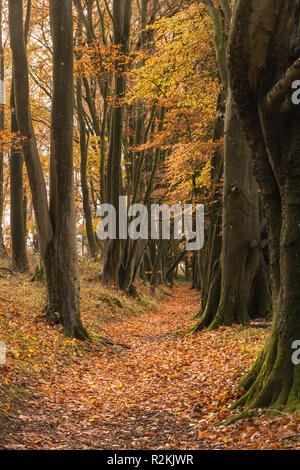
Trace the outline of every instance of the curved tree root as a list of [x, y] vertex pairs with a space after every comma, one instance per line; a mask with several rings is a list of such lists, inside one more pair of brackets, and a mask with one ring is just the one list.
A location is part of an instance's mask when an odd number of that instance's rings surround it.
[[234, 304], [227, 304], [221, 303], [217, 309], [214, 317], [213, 305], [209, 303], [204, 313], [191, 332], [192, 333], [206, 329], [206, 331], [211, 331], [217, 329], [221, 326], [232, 326], [234, 322], [239, 323], [243, 325], [250, 325], [250, 317], [247, 310], [246, 306], [244, 302], [241, 301], [237, 303], [240, 305], [240, 308], [236, 308]]
[[300, 409], [300, 365], [293, 365], [289, 348], [284, 344], [279, 343], [277, 334], [273, 332], [268, 343], [258, 358], [253, 367], [242, 382], [239, 387], [246, 390], [245, 394], [236, 401], [232, 408], [235, 409], [241, 408], [245, 411], [258, 408], [267, 408], [274, 410], [296, 411]]
[[212, 283], [209, 292], [206, 307], [202, 315], [194, 327], [192, 328], [190, 333], [192, 334], [202, 330], [208, 327], [211, 323], [213, 319], [214, 315], [217, 310], [220, 297], [221, 277], [221, 272], [218, 266], [215, 271]]
[[75, 326], [74, 326], [70, 329], [65, 329], [64, 331], [66, 335], [72, 338], [77, 339], [83, 341], [87, 341], [91, 342], [92, 340], [90, 335], [86, 329], [83, 325], [77, 325]]

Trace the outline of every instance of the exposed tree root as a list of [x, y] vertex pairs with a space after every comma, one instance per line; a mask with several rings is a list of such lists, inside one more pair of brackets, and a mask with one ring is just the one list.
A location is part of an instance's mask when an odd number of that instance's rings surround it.
[[254, 365], [242, 382], [239, 387], [246, 390], [245, 394], [237, 400], [233, 406], [233, 409], [242, 408], [246, 411], [257, 408], [268, 408], [271, 410], [283, 410], [292, 412], [300, 409], [300, 365], [294, 365], [291, 360], [291, 350], [279, 342], [277, 333], [273, 331], [267, 344]]
[[76, 325], [78, 326], [74, 326], [70, 329], [65, 329], [64, 331], [66, 335], [72, 338], [77, 339], [82, 341], [86, 341], [91, 342], [92, 340], [90, 335], [86, 329], [81, 325]]
[[0, 267], [0, 271], [1, 270], [8, 272], [10, 275], [14, 276], [15, 274], [11, 269], [4, 267]]

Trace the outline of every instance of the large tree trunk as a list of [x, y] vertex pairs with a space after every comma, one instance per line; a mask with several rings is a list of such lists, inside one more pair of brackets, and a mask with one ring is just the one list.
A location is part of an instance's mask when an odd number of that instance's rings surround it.
[[[286, 70], [292, 59], [290, 48], [293, 25], [295, 21], [295, 15], [299, 10], [299, 1], [265, 0], [263, 3], [257, 0], [238, 0], [230, 36], [229, 55], [230, 80], [238, 114], [249, 143], [254, 153], [256, 173], [264, 201], [268, 227], [274, 316], [271, 335], [266, 346], [242, 384], [247, 391], [235, 405], [247, 408], [260, 407], [284, 408], [288, 410], [296, 410], [300, 408], [300, 365], [292, 362], [293, 343], [300, 340], [300, 292], [299, 285], [300, 263], [300, 191], [299, 187], [300, 167], [300, 110], [292, 107], [290, 97], [291, 93], [290, 72], [296, 72], [296, 77], [300, 78], [297, 67]], [[298, 12], [295, 23], [299, 24]], [[296, 38], [299, 45], [299, 33]], [[276, 84], [280, 76], [284, 77]]]
[[33, 128], [30, 108], [29, 91], [28, 68], [23, 32], [23, 7], [22, 0], [9, 0], [9, 17], [10, 35], [13, 60], [13, 74], [17, 121], [22, 138], [22, 144], [38, 229], [41, 258], [45, 268], [49, 303], [49, 312], [61, 322], [67, 334], [80, 339], [88, 339], [88, 334], [82, 324], [79, 309], [79, 272], [77, 260], [74, 196], [73, 191], [73, 156], [72, 152], [73, 136], [73, 25], [72, 0], [54, 0], [50, 2], [50, 9], [53, 44], [53, 93], [51, 149], [50, 202], [50, 211], [48, 207], [46, 187]]
[[[292, 363], [293, 343], [300, 339], [300, 292], [299, 285], [300, 263], [300, 189], [299, 185], [300, 171], [300, 110], [295, 112], [289, 123], [293, 128], [290, 145], [284, 158], [289, 163], [285, 175], [285, 181], [282, 191], [282, 225], [280, 245], [280, 263], [281, 289], [279, 298], [275, 300], [277, 306], [271, 335], [265, 348], [254, 367], [242, 383], [247, 392], [238, 402], [235, 406], [260, 407], [267, 407], [280, 408], [283, 403], [288, 410], [296, 410], [300, 408], [300, 366]], [[289, 134], [289, 126], [282, 127], [283, 133]]]
[[[209, 299], [207, 306], [195, 329], [205, 328], [214, 329], [222, 325], [231, 325], [235, 322], [242, 323], [248, 323], [251, 316], [264, 316], [270, 307], [271, 299], [268, 295], [267, 275], [261, 247], [258, 187], [253, 172], [253, 165], [250, 150], [240, 128], [230, 90], [229, 91], [227, 100], [225, 122], [225, 144], [224, 167], [222, 240], [221, 269], [221, 291], [217, 309], [215, 309], [217, 299]], [[257, 288], [257, 278], [261, 283], [260, 296], [254, 295]], [[218, 287], [216, 278], [214, 285], [214, 289]], [[209, 293], [215, 296], [217, 292]]]
[[[210, 199], [209, 210], [206, 216], [207, 224], [207, 229], [206, 242], [203, 248], [198, 253], [197, 265], [200, 265], [194, 274], [198, 273], [200, 283], [199, 287], [200, 293], [200, 309], [194, 318], [201, 318], [209, 301], [212, 306], [212, 299], [215, 306], [212, 310], [209, 307], [209, 311], [216, 312], [220, 297], [220, 280], [221, 276], [220, 269], [220, 257], [222, 246], [222, 240], [220, 232], [222, 231], [222, 204], [220, 192], [221, 183], [223, 176], [224, 148], [221, 144], [215, 153], [211, 163], [211, 172], [210, 176], [212, 191], [210, 195]], [[224, 138], [224, 116], [225, 106], [223, 92], [219, 96], [213, 135], [213, 140], [218, 141]], [[195, 279], [193, 279], [193, 288], [197, 284]]]
[[80, 276], [77, 258], [76, 223], [74, 197], [73, 143], [74, 74], [73, 41], [73, 25], [72, 0], [50, 0], [50, 15], [53, 46], [53, 90], [51, 124], [51, 161], [50, 180], [51, 184], [50, 199], [50, 215], [53, 227], [53, 238], [47, 249], [45, 260], [50, 306], [53, 313], [58, 312], [65, 330], [70, 336], [85, 339], [88, 335], [81, 322], [79, 307]]
[[[229, 27], [230, 19], [230, 8], [226, 9], [222, 1], [222, 8], [216, 7], [211, 0], [206, 0], [205, 3], [214, 22], [216, 56], [223, 85], [226, 104], [224, 138], [224, 171], [222, 225], [222, 243], [221, 254], [219, 259], [216, 233], [211, 229], [208, 246], [212, 251], [207, 263], [207, 268], [204, 274], [204, 279], [207, 284], [202, 293], [202, 305], [200, 311], [200, 318], [193, 330], [197, 331], [204, 328], [213, 329], [223, 325], [230, 325], [235, 322], [247, 323], [251, 316], [265, 315], [270, 307], [270, 297], [266, 269], [261, 247], [260, 239], [261, 225], [258, 188], [253, 173], [251, 152], [242, 133], [228, 84], [226, 60], [226, 49], [227, 37], [224, 33], [224, 28]], [[216, 123], [215, 130], [217, 136], [221, 137], [223, 129]], [[216, 213], [214, 228], [217, 228], [218, 218]], [[219, 107], [222, 108], [222, 102]]]

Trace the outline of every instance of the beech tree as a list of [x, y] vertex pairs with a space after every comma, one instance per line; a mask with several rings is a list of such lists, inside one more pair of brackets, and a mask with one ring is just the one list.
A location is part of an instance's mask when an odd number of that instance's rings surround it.
[[[4, 101], [5, 101], [4, 75], [4, 58], [3, 35], [3, 4], [2, 0], [1, 0], [0, 5], [0, 70], [1, 92], [1, 98], [2, 100], [0, 104], [0, 131], [4, 131], [5, 123]], [[0, 149], [0, 254], [2, 257], [6, 257], [7, 253], [5, 248], [3, 236], [3, 210], [4, 206], [3, 187], [3, 172], [4, 160], [3, 143]]]
[[[11, 232], [12, 254], [12, 266], [15, 271], [24, 272], [28, 271], [29, 267], [26, 246], [26, 225], [23, 202], [24, 198], [23, 183], [23, 176], [24, 156], [17, 137], [19, 130], [16, 115], [14, 85], [12, 80], [10, 97], [11, 119], [11, 132], [14, 137], [11, 148], [10, 157], [10, 218]], [[24, 40], [26, 45], [28, 37], [29, 29], [31, 6], [31, 0], [27, 1], [27, 7], [24, 31]]]
[[30, 108], [30, 95], [28, 75], [28, 66], [24, 39], [23, 16], [23, 0], [9, 0], [9, 21], [10, 37], [13, 61], [13, 76], [17, 122], [22, 139], [22, 145], [31, 192], [39, 236], [40, 253], [46, 276], [48, 296], [48, 314], [62, 324], [67, 335], [81, 339], [89, 339], [88, 333], [82, 324], [79, 308], [79, 272], [76, 249], [76, 237], [73, 172], [73, 109], [74, 105], [73, 28], [72, 0], [50, 0], [50, 15], [53, 46], [53, 89], [51, 123], [50, 193], [48, 204], [47, 191], [34, 132]]
[[[122, 101], [124, 98], [126, 83], [126, 66], [122, 61], [117, 59], [115, 65], [116, 69], [115, 78], [114, 108], [112, 111], [111, 122], [110, 145], [108, 155], [108, 164], [106, 180], [106, 184], [107, 192], [106, 197], [108, 202], [116, 208], [117, 220], [119, 219], [119, 196], [122, 195], [122, 173], [121, 169], [122, 149], [123, 115], [124, 109]], [[113, 19], [114, 45], [119, 48], [124, 55], [128, 52], [132, 10], [132, 0], [113, 0]], [[103, 279], [105, 283], [119, 285], [119, 276], [123, 253], [124, 246], [123, 240], [117, 239], [110, 241], [107, 245], [107, 249], [103, 271]], [[119, 227], [117, 223], [117, 237], [119, 232]]]
[[[210, 288], [203, 313], [193, 331], [204, 328], [213, 329], [223, 325], [230, 325], [235, 322], [245, 323], [249, 322], [251, 316], [264, 316], [271, 307], [267, 273], [261, 245], [261, 218], [258, 188], [253, 171], [253, 167], [251, 151], [243, 134], [236, 112], [231, 90], [228, 84], [228, 74], [226, 58], [227, 36], [224, 32], [229, 28], [231, 20], [231, 9], [229, 0], [219, 2], [216, 7], [211, 0], [206, 0], [207, 9], [213, 19], [215, 32], [215, 46], [220, 78], [223, 86], [223, 91], [220, 98], [224, 100], [225, 112], [224, 135], [224, 163], [222, 219], [222, 248], [220, 258], [209, 262], [211, 266], [215, 263], [215, 267], [210, 278], [205, 277], [206, 283], [210, 283]], [[214, 239], [211, 243], [212, 247], [216, 243]]]
[[229, 41], [229, 77], [236, 108], [240, 121], [253, 155], [256, 178], [261, 189], [267, 220], [272, 288], [273, 309], [274, 313], [272, 331], [265, 347], [252, 369], [241, 384], [247, 391], [235, 405], [248, 408], [259, 407], [284, 408], [289, 411], [299, 409], [300, 397], [300, 366], [292, 362], [293, 342], [300, 339], [300, 300], [299, 283], [300, 261], [300, 190], [299, 186], [300, 168], [300, 108], [291, 103], [291, 85], [293, 80], [300, 78], [298, 57], [300, 41], [299, 32], [299, 1], [287, 0], [238, 0], [234, 12]]
[[[84, 117], [84, 113], [82, 93], [82, 81], [81, 77], [77, 77], [76, 84], [76, 95], [77, 113], [79, 126], [80, 142], [80, 152], [81, 156], [80, 163], [81, 186], [83, 203], [83, 210], [86, 223], [86, 232], [89, 250], [92, 258], [96, 259], [98, 254], [99, 248], [93, 226], [92, 213], [90, 204], [89, 189], [87, 178], [87, 166], [88, 154], [89, 136], [87, 131]], [[81, 44], [81, 28], [80, 30], [79, 44]]]

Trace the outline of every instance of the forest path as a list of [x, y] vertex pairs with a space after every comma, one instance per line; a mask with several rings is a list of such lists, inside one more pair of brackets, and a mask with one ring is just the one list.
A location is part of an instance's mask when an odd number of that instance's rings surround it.
[[[191, 441], [198, 441], [196, 429], [189, 425], [186, 413], [191, 411], [199, 387], [198, 366], [190, 367], [193, 359], [190, 353], [191, 339], [186, 336], [178, 336], [178, 332], [189, 328], [194, 322], [187, 321], [199, 309], [199, 294], [186, 285], [179, 285], [159, 302], [158, 308], [141, 315], [127, 317], [125, 321], [107, 323], [103, 328], [103, 335], [117, 342], [129, 345], [131, 349], [115, 348], [105, 350], [105, 357], [100, 355], [81, 362], [82, 375], [76, 370], [60, 374], [59, 379], [56, 383], [58, 403], [61, 396], [61, 390], [66, 383], [72, 383], [72, 388], [66, 394], [58, 431], [56, 446], [80, 448], [89, 447], [104, 449], [138, 449], [184, 447], [191, 445]], [[74, 403], [74, 393], [77, 399]], [[49, 402], [44, 405], [49, 408]], [[57, 405], [52, 408], [57, 410]], [[67, 377], [71, 373], [73, 377]]]
[[[89, 449], [108, 450], [169, 449], [278, 448], [278, 427], [266, 420], [251, 424], [242, 421], [231, 427], [214, 427], [229, 415], [228, 406], [235, 398], [230, 392], [253, 361], [259, 349], [265, 340], [265, 331], [236, 326], [190, 336], [185, 334], [195, 321], [189, 318], [198, 311], [200, 294], [183, 284], [176, 287], [160, 301], [158, 307], [144, 314], [128, 316], [123, 322], [110, 322], [103, 324], [103, 335], [119, 343], [130, 345], [130, 350], [119, 346], [105, 347], [94, 344], [71, 342], [73, 357], [69, 350], [60, 349], [60, 343], [50, 345], [54, 353], [53, 361], [45, 355], [44, 360], [47, 372], [31, 374], [29, 386], [35, 392], [24, 401], [20, 402], [18, 409], [8, 411], [5, 421], [0, 419], [0, 426], [7, 431], [0, 439], [0, 448], [13, 449]], [[289, 441], [283, 442], [289, 449]]]
[[188, 320], [199, 308], [199, 294], [191, 289], [187, 284], [181, 284], [159, 302], [159, 307], [138, 316], [129, 316], [122, 322], [111, 322], [103, 324], [103, 335], [117, 342], [129, 345], [130, 350], [119, 347], [107, 348], [86, 346], [72, 362], [69, 367], [50, 369], [47, 377], [39, 377], [34, 385], [35, 392], [23, 408], [21, 403], [16, 417], [10, 416], [10, 432], [6, 432], [5, 448], [82, 449], [86, 448], [109, 449], [168, 448], [191, 446], [191, 439], [195, 445], [196, 431], [188, 422], [187, 413], [191, 412], [199, 387], [198, 364], [194, 362], [190, 349], [193, 339], [177, 332], [188, 329], [193, 323]]

